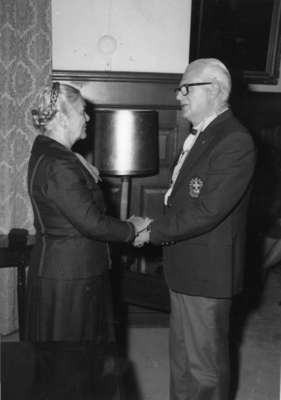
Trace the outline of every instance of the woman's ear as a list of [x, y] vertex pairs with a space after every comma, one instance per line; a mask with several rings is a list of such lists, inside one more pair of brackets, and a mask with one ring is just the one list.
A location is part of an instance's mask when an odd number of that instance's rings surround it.
[[67, 127], [69, 122], [67, 116], [63, 113], [60, 111], [58, 111], [56, 117], [57, 117], [57, 121], [59, 125], [63, 128], [66, 128]]

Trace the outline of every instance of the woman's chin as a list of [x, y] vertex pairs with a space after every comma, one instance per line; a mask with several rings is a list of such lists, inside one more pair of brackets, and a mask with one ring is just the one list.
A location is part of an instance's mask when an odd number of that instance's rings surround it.
[[86, 139], [86, 133], [84, 130], [81, 134], [79, 139], [84, 140], [82, 139]]

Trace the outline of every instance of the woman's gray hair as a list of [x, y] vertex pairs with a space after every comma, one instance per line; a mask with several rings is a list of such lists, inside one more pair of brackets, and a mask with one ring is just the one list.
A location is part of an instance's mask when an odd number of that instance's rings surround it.
[[32, 115], [33, 125], [38, 129], [45, 133], [49, 124], [54, 118], [56, 114], [59, 110], [68, 116], [68, 109], [67, 104], [72, 104], [76, 102], [79, 98], [82, 98], [80, 91], [76, 88], [70, 85], [64, 84], [58, 82], [54, 82], [50, 85], [46, 86], [40, 94], [38, 98], [38, 104], [36, 108], [31, 111]]

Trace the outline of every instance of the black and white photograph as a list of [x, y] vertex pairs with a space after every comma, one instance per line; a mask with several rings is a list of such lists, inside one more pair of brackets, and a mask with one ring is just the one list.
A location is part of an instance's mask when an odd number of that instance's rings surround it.
[[0, 0], [0, 292], [0, 400], [281, 400], [281, 20], [281, 1], [275, 0]]

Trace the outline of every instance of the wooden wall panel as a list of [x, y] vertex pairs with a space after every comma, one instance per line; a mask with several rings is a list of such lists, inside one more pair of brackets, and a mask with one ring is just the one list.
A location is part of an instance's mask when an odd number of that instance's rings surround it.
[[167, 130], [168, 129], [160, 129], [159, 132], [159, 159], [160, 167], [170, 167], [172, 161], [175, 154], [175, 141], [177, 134], [176, 128], [175, 128]]
[[156, 218], [162, 215], [164, 210], [163, 199], [165, 193], [168, 187], [164, 186], [150, 186], [146, 184], [140, 187], [140, 210], [142, 215], [146, 215], [152, 218]]

